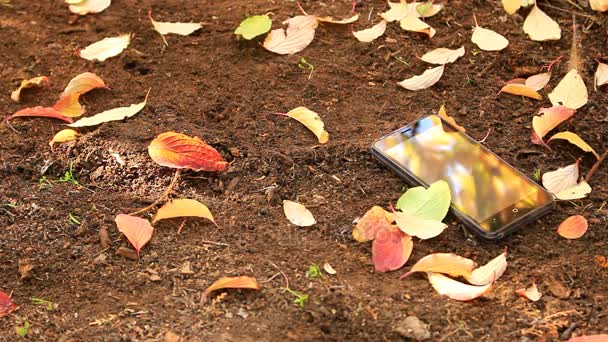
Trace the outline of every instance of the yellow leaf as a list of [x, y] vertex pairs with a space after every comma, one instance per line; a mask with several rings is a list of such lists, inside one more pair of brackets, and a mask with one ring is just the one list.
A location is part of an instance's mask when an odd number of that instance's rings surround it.
[[317, 20], [320, 22], [335, 24], [349, 24], [354, 22], [358, 20], [360, 14], [356, 14], [351, 17], [345, 19], [339, 20], [332, 19], [334, 18], [330, 16], [324, 17], [317, 17]]
[[457, 49], [438, 48], [431, 51], [423, 55], [420, 59], [428, 63], [441, 65], [454, 62], [460, 57], [464, 56], [465, 52], [464, 46]]
[[567, 141], [577, 146], [586, 152], [591, 152], [598, 160], [599, 158], [598, 153], [579, 136], [577, 134], [567, 131], [563, 132], [560, 132], [552, 136], [548, 141], [556, 139], [562, 139]]
[[251, 277], [245, 276], [240, 276], [236, 277], [225, 277], [221, 278], [216, 281], [203, 292], [203, 297], [200, 302], [205, 302], [210, 293], [217, 290], [226, 288], [249, 289], [260, 290], [261, 286], [257, 283], [256, 279]]
[[416, 10], [417, 14], [424, 18], [427, 18], [433, 16], [439, 12], [443, 7], [443, 5], [441, 4], [434, 4], [433, 1], [435, 0], [430, 0], [424, 3], [420, 3], [414, 2], [408, 5], [415, 5]]
[[437, 31], [417, 17], [409, 15], [400, 20], [400, 24], [401, 28], [407, 31], [417, 32], [426, 34], [430, 39], [434, 36]]
[[62, 114], [67, 117], [78, 117], [82, 115], [85, 111], [84, 107], [79, 103], [79, 99], [80, 93], [72, 93], [62, 97], [54, 104], [52, 108], [58, 111]]
[[78, 132], [72, 129], [64, 129], [56, 133], [52, 139], [49, 143], [51, 147], [52, 150], [54, 146], [54, 144], [66, 142], [75, 140], [79, 136]]
[[157, 212], [152, 221], [152, 225], [159, 221], [165, 219], [180, 217], [196, 217], [207, 218], [215, 224], [214, 218], [208, 207], [198, 201], [191, 199], [176, 199], [162, 206]]
[[524, 22], [523, 29], [525, 33], [529, 35], [530, 39], [537, 41], [559, 40], [561, 37], [561, 30], [558, 23], [556, 22], [535, 5]]
[[297, 226], [303, 227], [310, 226], [317, 222], [312, 214], [306, 207], [299, 203], [293, 201], [287, 200], [283, 200], [283, 206], [284, 214], [290, 222]]
[[401, 86], [409, 90], [419, 90], [428, 88], [432, 86], [439, 81], [444, 71], [444, 65], [440, 66], [426, 70], [423, 74], [414, 76], [397, 83]]
[[70, 4], [69, 9], [73, 13], [81, 15], [85, 15], [89, 13], [99, 13], [106, 9], [111, 4], [111, 0], [84, 0], [80, 1], [70, 0], [66, 0], [66, 3]]
[[576, 69], [571, 69], [548, 96], [551, 102], [554, 106], [558, 105], [562, 105], [571, 109], [578, 109], [583, 106], [588, 102], [588, 94], [587, 89], [583, 80], [579, 73]]
[[263, 47], [272, 52], [279, 54], [292, 54], [300, 51], [307, 47], [313, 40], [318, 23], [317, 17], [312, 15], [301, 15], [286, 20], [282, 23], [288, 25], [286, 30], [282, 29], [283, 28], [273, 30], [269, 33], [264, 41]]
[[[405, 1], [401, 1], [398, 3], [393, 3], [389, 1], [388, 4], [390, 8], [388, 11], [381, 14], [381, 17], [388, 22], [399, 21], [406, 16], [411, 13], [413, 15], [412, 10]], [[414, 7], [414, 12], [416, 12]]]
[[608, 11], [608, 0], [590, 0], [589, 2], [592, 10], [600, 12], [603, 12]]
[[502, 50], [508, 46], [509, 42], [505, 37], [491, 30], [477, 26], [476, 26], [473, 32], [471, 40], [482, 50], [487, 51], [498, 51]]
[[108, 110], [90, 117], [83, 118], [73, 123], [67, 126], [74, 127], [82, 127], [99, 125], [99, 124], [112, 121], [116, 121], [125, 119], [134, 115], [141, 111], [147, 103], [147, 99], [148, 95], [147, 94], [144, 101], [138, 104], [133, 104], [128, 107], [121, 107]]
[[596, 90], [598, 87], [608, 83], [608, 65], [603, 63], [599, 63], [596, 71], [594, 77], [594, 84]]
[[502, 0], [502, 4], [506, 12], [511, 15], [515, 14], [519, 9], [521, 7], [526, 7], [530, 5], [535, 3], [535, 0]]
[[16, 102], [20, 102], [20, 95], [22, 90], [25, 89], [34, 87], [38, 87], [44, 84], [48, 85], [50, 83], [48, 77], [44, 76], [40, 76], [31, 79], [23, 80], [22, 81], [18, 89], [17, 89], [11, 93], [11, 99]]
[[387, 23], [384, 19], [377, 24], [370, 28], [358, 31], [354, 31], [353, 34], [359, 41], [364, 42], [370, 42], [374, 40], [383, 35], [387, 27]]
[[179, 23], [165, 22], [158, 22], [153, 19], [151, 11], [149, 11], [148, 14], [150, 20], [154, 28], [162, 37], [165, 44], [169, 45], [163, 35], [172, 34], [176, 34], [180, 35], [185, 36], [189, 35], [203, 27], [200, 23], [185, 23], [177, 22]]
[[287, 117], [288, 116], [296, 120], [304, 125], [317, 136], [319, 143], [324, 144], [328, 142], [329, 138], [329, 134], [324, 128], [324, 123], [316, 112], [314, 112], [305, 107], [297, 107], [287, 113]]
[[582, 180], [581, 182], [573, 186], [561, 191], [555, 195], [556, 198], [562, 200], [571, 200], [584, 198], [588, 194], [592, 191], [591, 187], [589, 185], [586, 181]]
[[457, 124], [454, 118], [448, 115], [444, 105], [442, 105], [439, 110], [438, 112], [438, 116], [439, 116], [457, 129], [462, 132], [466, 132], [465, 128]]
[[540, 100], [542, 99], [542, 96], [536, 91], [532, 88], [523, 84], [511, 83], [504, 86], [500, 91], [511, 94], [524, 96], [535, 99]]
[[85, 59], [92, 61], [104, 61], [107, 59], [118, 55], [129, 45], [131, 36], [130, 34], [127, 34], [115, 37], [105, 38], [88, 46], [80, 51], [80, 56]]

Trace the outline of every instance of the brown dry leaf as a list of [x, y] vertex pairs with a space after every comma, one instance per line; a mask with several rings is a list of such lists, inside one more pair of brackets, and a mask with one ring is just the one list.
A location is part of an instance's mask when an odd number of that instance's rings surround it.
[[26, 280], [32, 278], [32, 274], [33, 266], [30, 261], [31, 260], [25, 259], [20, 259], [18, 262], [19, 271], [20, 275], [20, 280]]
[[40, 76], [30, 79], [22, 80], [21, 84], [16, 90], [11, 93], [11, 99], [16, 102], [20, 102], [20, 97], [22, 90], [34, 87], [49, 86], [50, 82], [48, 77], [44, 76]]
[[400, 278], [401, 279], [415, 272], [425, 272], [444, 273], [456, 277], [458, 276], [469, 277], [477, 265], [474, 261], [457, 255], [452, 253], [435, 253], [426, 256], [420, 259], [407, 273], [403, 274]]
[[366, 242], [374, 239], [378, 231], [385, 229], [390, 229], [394, 220], [394, 215], [391, 213], [378, 206], [374, 206], [365, 213], [359, 220], [352, 233], [354, 239], [359, 242]]
[[579, 160], [573, 164], [562, 168], [558, 168], [558, 170], [544, 173], [542, 176], [542, 183], [545, 188], [549, 191], [555, 194], [572, 187], [576, 185], [578, 180], [579, 174]]
[[594, 258], [594, 259], [597, 263], [599, 267], [604, 268], [608, 268], [608, 258], [607, 258], [604, 256], [600, 255], [596, 255]]
[[460, 57], [465, 56], [465, 50], [464, 46], [457, 49], [438, 48], [431, 51], [423, 55], [420, 59], [428, 63], [441, 65], [454, 62]]
[[502, 50], [508, 46], [509, 42], [505, 37], [489, 29], [484, 28], [477, 25], [474, 29], [471, 40], [474, 43], [482, 50], [487, 51], [498, 51]]
[[283, 200], [283, 210], [286, 217], [291, 223], [295, 225], [300, 227], [304, 227], [314, 225], [316, 221], [313, 215], [306, 207], [299, 203], [293, 201], [287, 200]]
[[594, 76], [594, 86], [597, 91], [597, 87], [601, 86], [608, 83], [608, 64], [600, 63], [599, 63], [595, 73]]
[[316, 112], [312, 111], [305, 107], [298, 107], [285, 114], [288, 116], [296, 120], [304, 125], [317, 136], [318, 140], [320, 144], [324, 144], [328, 142], [329, 138], [329, 134], [324, 128], [324, 123]]
[[513, 83], [509, 83], [502, 88], [499, 93], [505, 92], [510, 94], [524, 96], [538, 100], [542, 100], [542, 96], [536, 91], [532, 88], [526, 85], [522, 84]]
[[111, 5], [111, 0], [84, 0], [80, 1], [66, 0], [66, 3], [70, 4], [68, 9], [73, 13], [81, 15], [85, 15], [91, 13], [99, 13], [101, 12]]
[[286, 20], [282, 23], [288, 25], [286, 29], [276, 29], [271, 31], [264, 40], [263, 47], [272, 52], [279, 54], [292, 54], [300, 51], [307, 47], [311, 43], [314, 38], [315, 30], [318, 26], [318, 21], [316, 16], [312, 15], [301, 15]]
[[92, 61], [98, 61], [102, 62], [109, 58], [119, 55], [125, 49], [126, 49], [130, 42], [131, 36], [130, 34], [120, 35], [121, 36], [105, 38], [92, 44], [81, 50], [79, 53], [82, 58]]
[[557, 133], [551, 137], [548, 141], [549, 142], [555, 139], [565, 140], [587, 152], [591, 152], [598, 160], [600, 157], [597, 152], [580, 137], [577, 134], [567, 131]]
[[100, 228], [99, 233], [99, 238], [101, 246], [103, 249], [107, 249], [111, 246], [112, 242], [112, 240], [110, 238], [107, 228], [104, 226]]
[[148, 16], [155, 30], [160, 34], [163, 39], [164, 43], [168, 46], [168, 44], [164, 36], [168, 34], [175, 34], [183, 36], [187, 36], [198, 30], [202, 28], [202, 25], [199, 23], [187, 23], [175, 22], [177, 23], [169, 22], [158, 22], [153, 19], [151, 11], [148, 11]]
[[470, 276], [466, 277], [468, 282], [474, 285], [486, 285], [490, 284], [494, 282], [503, 275], [506, 270], [508, 264], [507, 261], [507, 251], [505, 247], [505, 251], [498, 256], [493, 259], [485, 265], [474, 269]]
[[76, 131], [71, 129], [63, 129], [54, 135], [52, 139], [49, 143], [49, 144], [52, 150], [53, 149], [55, 144], [71, 141], [76, 140], [79, 135], [80, 134]]
[[436, 34], [436, 30], [426, 23], [418, 18], [414, 16], [407, 16], [400, 20], [400, 27], [405, 30], [415, 32], [426, 34], [430, 39]]
[[120, 214], [116, 216], [115, 221], [119, 231], [123, 233], [136, 250], [138, 257], [142, 247], [145, 246], [152, 236], [154, 229], [151, 225], [148, 220], [133, 216], [124, 214]]
[[586, 86], [582, 78], [576, 69], [571, 69], [548, 96], [552, 104], [555, 106], [561, 105], [574, 110], [578, 109], [583, 106], [588, 102], [588, 94]]
[[557, 233], [561, 236], [567, 239], [577, 239], [583, 236], [588, 228], [588, 223], [586, 219], [581, 215], [575, 215], [569, 217], [562, 222], [557, 229]]
[[202, 297], [201, 302], [205, 302], [210, 293], [216, 290], [228, 288], [248, 289], [261, 290], [261, 286], [257, 283], [256, 279], [251, 277], [245, 276], [239, 276], [235, 277], [225, 277], [221, 278], [216, 281], [205, 290]]
[[355, 38], [362, 42], [370, 42], [374, 40], [383, 35], [387, 27], [387, 23], [384, 19], [377, 24], [370, 28], [358, 31], [354, 31], [353, 34]]
[[152, 225], [161, 220], [179, 217], [199, 217], [208, 219], [215, 224], [214, 218], [207, 206], [193, 199], [176, 199], [162, 206], [156, 213], [152, 221]]
[[479, 297], [485, 294], [491, 290], [492, 283], [482, 286], [475, 286], [462, 283], [447, 277], [442, 274], [430, 272], [427, 272], [427, 274], [429, 281], [435, 290], [442, 296], [446, 296], [451, 299], [462, 301], [468, 301]]
[[439, 81], [444, 71], [445, 66], [443, 65], [437, 67], [426, 70], [423, 74], [414, 76], [397, 83], [401, 86], [406, 89], [415, 91], [424, 89], [428, 88], [432, 86]]
[[516, 290], [516, 293], [534, 302], [538, 301], [542, 296], [543, 295], [539, 292], [534, 280], [532, 280], [532, 284], [530, 287], [523, 289]]
[[523, 29], [526, 34], [534, 41], [538, 41], [559, 40], [561, 37], [561, 30], [558, 23], [551, 18], [535, 5], [534, 5], [524, 22]]
[[466, 132], [465, 128], [457, 124], [454, 118], [448, 115], [444, 105], [442, 105], [439, 110], [438, 112], [438, 116], [439, 116], [450, 124], [455, 128], [462, 132]]

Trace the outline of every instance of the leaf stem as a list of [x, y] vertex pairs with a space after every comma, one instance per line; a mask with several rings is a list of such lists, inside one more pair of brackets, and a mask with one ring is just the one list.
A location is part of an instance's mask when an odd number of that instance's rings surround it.
[[177, 169], [170, 184], [169, 185], [162, 195], [156, 200], [153, 203], [146, 207], [138, 210], [127, 215], [135, 215], [140, 214], [146, 212], [154, 207], [159, 203], [165, 200], [169, 195], [174, 188], [178, 181], [181, 173], [181, 169]]
[[608, 149], [606, 149], [606, 150], [597, 161], [593, 166], [589, 172], [587, 174], [585, 178], [585, 180], [587, 183], [589, 182], [591, 178], [597, 170], [602, 162], [608, 157]]

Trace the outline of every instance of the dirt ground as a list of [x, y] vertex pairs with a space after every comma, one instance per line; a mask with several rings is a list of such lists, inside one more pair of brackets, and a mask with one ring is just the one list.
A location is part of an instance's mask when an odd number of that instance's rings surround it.
[[[148, 88], [152, 89], [147, 107], [133, 118], [83, 130], [79, 139], [50, 151], [48, 141], [63, 126], [59, 120], [15, 119], [0, 128], [0, 290], [10, 294], [20, 308], [0, 321], [0, 341], [16, 341], [15, 326], [31, 323], [27, 339], [39, 341], [161, 341], [169, 330], [190, 341], [323, 340], [399, 340], [406, 316], [415, 316], [428, 324], [433, 340], [550, 340], [569, 335], [608, 333], [608, 269], [599, 266], [594, 257], [608, 255], [608, 165], [604, 164], [591, 180], [592, 192], [586, 199], [559, 203], [555, 211], [498, 243], [483, 242], [468, 234], [451, 214], [446, 220], [450, 226], [440, 237], [416, 243], [405, 270], [421, 257], [431, 252], [455, 252], [483, 264], [509, 247], [509, 268], [487, 297], [462, 303], [438, 296], [422, 274], [398, 281], [402, 272], [374, 273], [369, 243], [356, 243], [351, 237], [353, 221], [372, 206], [393, 204], [404, 190], [404, 182], [373, 159], [368, 150], [373, 140], [423, 115], [435, 112], [442, 103], [471, 136], [481, 140], [491, 128], [485, 145], [530, 176], [564, 166], [582, 155], [581, 172], [587, 172], [596, 159], [565, 143], [552, 143], [553, 152], [530, 143], [531, 117], [544, 102], [497, 93], [504, 81], [534, 73], [561, 54], [564, 58], [546, 89], [552, 89], [567, 71], [573, 12], [605, 19], [604, 15], [579, 10], [567, 1], [539, 1], [542, 9], [561, 24], [562, 40], [542, 43], [530, 41], [520, 28], [528, 8], [509, 18], [497, 1], [448, 1], [444, 10], [427, 21], [438, 31], [432, 40], [390, 24], [384, 37], [366, 45], [354, 39], [350, 31], [368, 27], [388, 5], [382, 0], [360, 2], [361, 19], [351, 26], [320, 25], [311, 46], [293, 56], [274, 55], [253, 42], [237, 42], [232, 31], [245, 16], [272, 12], [275, 29], [283, 19], [299, 14], [295, 2], [278, 0], [116, 1], [102, 14], [80, 17], [70, 14], [62, 0], [42, 1], [12, 0], [10, 6], [0, 6], [0, 105], [3, 117], [27, 106], [51, 105], [71, 78], [87, 70], [98, 74], [112, 89], [91, 91], [82, 98], [89, 114], [142, 101]], [[118, 247], [129, 245], [113, 224], [115, 215], [147, 205], [157, 198], [169, 183], [174, 171], [156, 165], [148, 156], [146, 146], [159, 133], [171, 130], [202, 137], [233, 164], [220, 174], [185, 172], [173, 196], [193, 198], [207, 204], [217, 219], [219, 228], [205, 220], [189, 219], [179, 235], [180, 220], [161, 220], [138, 262], [114, 254]], [[583, 76], [589, 89], [590, 101], [559, 129], [577, 132], [600, 153], [607, 147], [608, 93], [591, 88], [596, 61], [608, 62], [606, 23], [577, 15], [582, 40]], [[425, 70], [428, 65], [415, 58], [434, 48], [465, 45], [467, 55], [447, 67], [443, 78], [431, 89], [414, 92], [399, 88], [395, 83]], [[132, 44], [120, 56], [94, 64], [78, 57], [75, 51], [103, 37], [134, 32]], [[285, 111], [303, 105], [319, 113], [331, 135], [329, 143], [319, 147], [314, 136], [297, 122], [267, 113]], [[203, 307], [199, 303], [202, 291], [220, 276], [251, 275], [263, 284], [262, 291], [233, 291], [216, 295]], [[500, 32], [510, 40], [509, 48], [500, 52], [479, 52], [470, 40], [474, 13], [481, 25]], [[203, 29], [188, 37], [169, 36], [166, 48], [146, 17], [151, 8], [158, 21], [203, 21]], [[314, 212], [319, 224], [303, 229], [289, 224], [282, 211], [282, 199], [298, 200]], [[554, 231], [563, 218], [582, 213], [590, 222], [590, 230], [579, 240], [564, 240]], [[308, 13], [348, 17], [351, 1], [301, 1]], [[23, 78], [49, 75], [52, 87], [25, 91], [20, 105], [8, 97]], [[516, 295], [515, 290], [529, 285], [534, 277], [544, 297], [534, 304]], [[308, 266], [327, 262], [337, 270], [337, 275], [312, 279], [305, 277]], [[285, 273], [292, 289], [310, 296], [303, 307], [294, 304], [277, 269]], [[17, 263], [22, 259], [33, 265], [33, 278], [21, 281]], [[113, 244], [105, 251], [97, 238], [102, 227], [107, 227]], [[56, 182], [71, 166], [80, 186]], [[312, 75], [297, 66], [302, 56], [316, 67]], [[32, 296], [54, 302], [52, 311], [32, 302]], [[194, 273], [179, 272], [188, 261]], [[126, 165], [120, 165], [112, 154], [119, 153]], [[69, 221], [69, 213], [82, 222], [81, 226]]]

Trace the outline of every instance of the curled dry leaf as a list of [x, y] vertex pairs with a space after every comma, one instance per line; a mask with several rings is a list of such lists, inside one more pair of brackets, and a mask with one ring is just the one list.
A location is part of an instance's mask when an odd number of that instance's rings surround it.
[[354, 239], [359, 242], [366, 242], [374, 239], [378, 231], [384, 229], [388, 229], [391, 227], [394, 220], [394, 215], [391, 213], [378, 206], [374, 206], [365, 213], [359, 220], [352, 233]]
[[298, 107], [285, 114], [288, 116], [296, 120], [304, 125], [317, 136], [319, 143], [324, 144], [328, 142], [329, 138], [329, 134], [324, 128], [324, 123], [316, 112], [312, 111], [305, 107]]
[[205, 290], [203, 294], [202, 302], [205, 302], [210, 293], [217, 290], [227, 288], [246, 289], [261, 290], [261, 286], [257, 283], [256, 279], [251, 277], [245, 276], [239, 276], [235, 277], [225, 277], [221, 278], [216, 281]]
[[410, 256], [413, 249], [412, 237], [400, 231], [395, 225], [388, 228], [384, 228], [378, 231], [372, 244], [372, 259], [376, 271], [380, 272], [384, 272], [396, 270], [400, 268], [406, 263]]
[[105, 38], [88, 46], [80, 51], [80, 56], [85, 59], [92, 61], [104, 61], [109, 58], [119, 55], [130, 43], [131, 35], [129, 34], [119, 36], [115, 37]]
[[370, 28], [358, 31], [354, 31], [353, 34], [355, 38], [362, 42], [370, 42], [378, 38], [384, 34], [387, 26], [387, 21], [383, 20]]
[[445, 66], [441, 64], [441, 66], [426, 70], [423, 74], [411, 77], [400, 82], [397, 84], [406, 89], [415, 91], [428, 88], [432, 86], [437, 83], [443, 74]]
[[140, 112], [147, 104], [147, 99], [149, 92], [143, 102], [137, 104], [133, 104], [128, 107], [121, 107], [108, 110], [90, 117], [83, 118], [67, 126], [74, 127], [84, 127], [93, 126], [108, 122], [122, 120], [133, 116]]
[[37, 117], [52, 118], [61, 120], [67, 123], [71, 123], [74, 121], [69, 117], [65, 116], [57, 110], [50, 107], [35, 106], [37, 107], [26, 108], [16, 112], [12, 115], [4, 119], [2, 122], [3, 123], [11, 119], [18, 117]]
[[208, 219], [215, 224], [214, 218], [207, 206], [193, 199], [176, 199], [163, 205], [156, 213], [152, 221], [152, 225], [159, 221], [165, 219], [180, 217], [199, 217]]
[[49, 144], [52, 150], [54, 148], [54, 144], [66, 142], [76, 140], [79, 134], [79, 133], [74, 130], [70, 129], [63, 129], [54, 135], [52, 139], [49, 143]]
[[538, 91], [545, 87], [549, 82], [551, 77], [551, 73], [547, 72], [528, 77], [525, 81], [524, 84], [529, 87], [536, 91]]
[[576, 69], [571, 69], [548, 96], [553, 106], [561, 105], [571, 109], [578, 109], [583, 106], [588, 102], [588, 94], [587, 89], [583, 80], [579, 73]]
[[351, 17], [339, 20], [337, 20], [330, 16], [322, 17], [317, 17], [317, 20], [320, 22], [334, 24], [349, 24], [354, 22], [358, 20], [359, 18], [359, 14], [356, 14], [352, 16]]
[[20, 97], [22, 90], [35, 87], [45, 86], [49, 86], [50, 82], [48, 77], [44, 76], [41, 76], [30, 79], [22, 80], [21, 84], [16, 90], [11, 93], [11, 99], [16, 102], [20, 102]]
[[62, 93], [60, 97], [62, 98], [72, 94], [83, 94], [97, 88], [102, 88], [109, 89], [105, 83], [100, 77], [93, 73], [89, 72], [79, 74], [72, 79], [70, 81]]
[[164, 44], [169, 45], [163, 35], [171, 34], [175, 34], [185, 36], [187, 36], [198, 30], [202, 28], [202, 25], [199, 23], [183, 23], [179, 22], [175, 23], [171, 22], [158, 22], [153, 19], [151, 10], [148, 14], [150, 20], [154, 28], [163, 38]]
[[8, 295], [2, 291], [0, 291], [0, 318], [4, 317], [8, 315], [13, 312], [16, 308], [16, 305]]
[[591, 152], [598, 160], [600, 157], [597, 152], [580, 137], [577, 134], [567, 131], [557, 133], [551, 137], [548, 141], [549, 142], [556, 139], [565, 140], [587, 152]]
[[520, 289], [516, 290], [516, 293], [521, 296], [526, 298], [534, 302], [538, 301], [542, 296], [542, 295], [539, 291], [533, 279], [531, 286], [527, 288], [523, 289]]
[[544, 173], [542, 176], [542, 183], [545, 188], [549, 191], [555, 194], [574, 186], [577, 184], [579, 173], [579, 160], [573, 164], [562, 168], [558, 168], [558, 170]]
[[452, 253], [434, 253], [421, 258], [409, 271], [401, 276], [400, 279], [404, 278], [415, 272], [431, 272], [448, 274], [455, 277], [460, 276], [469, 277], [477, 265], [474, 261], [457, 255]]
[[448, 226], [440, 221], [436, 220], [431, 220], [420, 218], [406, 212], [396, 212], [394, 214], [395, 220], [400, 230], [408, 235], [415, 236], [421, 239], [429, 239], [440, 235]]
[[466, 277], [468, 282], [474, 285], [486, 285], [490, 284], [494, 282], [503, 275], [506, 270], [507, 266], [507, 251], [505, 247], [505, 251], [493, 259], [485, 265], [474, 269], [470, 276]]
[[533, 88], [526, 85], [525, 84], [509, 83], [502, 88], [499, 93], [505, 92], [510, 94], [523, 96], [531, 98], [538, 100], [542, 100], [542, 96], [535, 90]]
[[595, 73], [594, 76], [594, 85], [596, 88], [605, 84], [608, 83], [608, 64], [600, 63], [599, 63]]
[[197, 137], [192, 137], [179, 133], [169, 131], [160, 134], [152, 141], [148, 147], [148, 152], [151, 158], [157, 163], [162, 166], [179, 169], [190, 169], [194, 171], [223, 171], [227, 168], [228, 164], [216, 150]]
[[589, 3], [591, 7], [591, 9], [595, 11], [602, 12], [608, 11], [608, 0], [590, 0]]
[[293, 201], [287, 200], [283, 200], [283, 207], [284, 213], [288, 220], [293, 224], [297, 226], [304, 227], [313, 225], [317, 222], [312, 214], [306, 207], [299, 203]]
[[564, 106], [554, 106], [549, 108], [542, 108], [538, 111], [541, 116], [534, 116], [532, 124], [534, 130], [531, 139], [534, 144], [544, 144], [542, 140], [548, 132], [552, 130], [564, 121], [570, 118], [575, 112], [575, 111]]
[[426, 23], [418, 18], [414, 16], [407, 16], [400, 20], [400, 27], [406, 31], [417, 32], [425, 34], [430, 38], [431, 38], [436, 34], [436, 30]]
[[538, 41], [559, 40], [561, 37], [561, 30], [558, 23], [551, 18], [536, 5], [534, 5], [524, 22], [523, 29], [526, 34], [534, 41]]
[[505, 37], [489, 29], [483, 28], [479, 26], [476, 26], [473, 32], [471, 40], [482, 50], [487, 51], [498, 51], [502, 50], [508, 46], [509, 42]]
[[272, 22], [268, 15], [255, 15], [247, 18], [242, 21], [241, 22], [234, 32], [235, 35], [239, 35], [245, 39], [250, 40], [267, 32], [271, 30]]
[[85, 15], [91, 13], [100, 13], [111, 5], [111, 0], [91, 0], [73, 1], [69, 0], [65, 2], [70, 3], [69, 10], [73, 13], [81, 15]]
[[323, 268], [327, 274], [334, 275], [337, 273], [335, 269], [328, 263], [324, 263]]
[[314, 38], [315, 30], [318, 26], [318, 21], [316, 16], [310, 15], [301, 15], [286, 20], [282, 23], [288, 25], [286, 29], [276, 29], [271, 31], [266, 38], [263, 44], [263, 47], [272, 52], [279, 54], [293, 54], [302, 50], [310, 44]]
[[454, 62], [460, 57], [464, 56], [465, 52], [464, 46], [457, 49], [438, 48], [431, 51], [423, 55], [420, 59], [428, 63], [435, 64], [439, 64], [441, 65]]
[[140, 250], [147, 244], [147, 242], [151, 239], [154, 229], [148, 220], [133, 216], [124, 214], [120, 214], [116, 216], [115, 221], [119, 231], [123, 233], [136, 250], [139, 257]]
[[578, 184], [561, 191], [555, 195], [556, 198], [562, 200], [571, 200], [584, 198], [588, 194], [592, 191], [591, 187], [585, 180], [581, 180]]
[[462, 283], [447, 277], [442, 274], [430, 272], [427, 272], [427, 274], [429, 281], [433, 287], [440, 295], [445, 296], [451, 299], [462, 301], [468, 301], [479, 297], [490, 291], [492, 286], [492, 283], [482, 286], [475, 286]]
[[561, 236], [567, 239], [578, 239], [584, 235], [588, 228], [588, 223], [586, 219], [581, 215], [575, 215], [570, 217], [569, 217], [562, 222], [557, 229], [557, 233]]
[[446, 121], [455, 128], [462, 132], [466, 132], [465, 128], [457, 124], [454, 118], [448, 115], [444, 105], [442, 105], [439, 110], [438, 112], [438, 116], [442, 118], [442, 119]]
[[432, 183], [427, 190], [421, 186], [408, 189], [399, 199], [395, 207], [404, 212], [414, 215], [419, 218], [423, 219], [441, 221], [446, 216], [450, 206], [451, 198], [450, 188], [447, 181], [442, 180]]
[[66, 96], [61, 97], [53, 106], [52, 108], [60, 112], [65, 116], [70, 117], [78, 117], [82, 115], [85, 111], [84, 107], [79, 103], [79, 98], [80, 94], [76, 93], [73, 93]]

